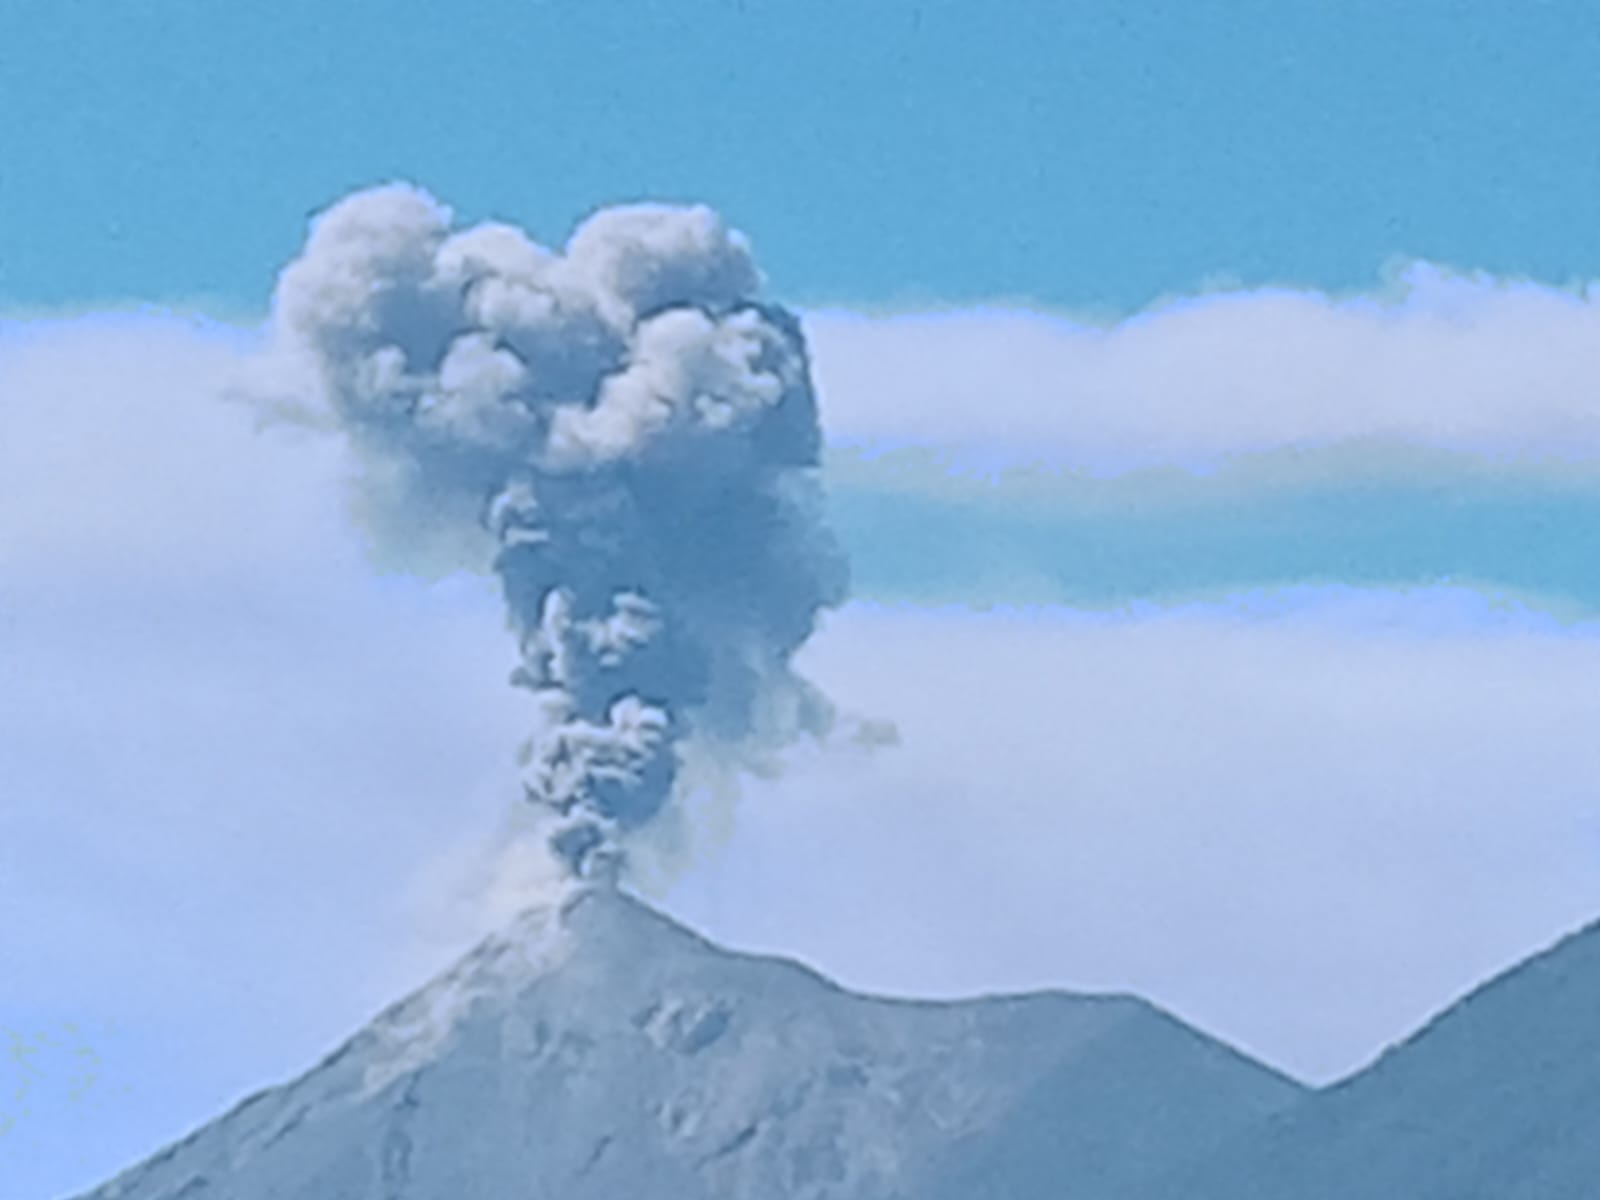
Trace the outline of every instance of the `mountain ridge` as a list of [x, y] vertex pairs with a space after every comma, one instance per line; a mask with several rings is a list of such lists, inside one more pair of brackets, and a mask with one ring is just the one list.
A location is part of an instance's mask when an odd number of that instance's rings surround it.
[[1588, 1200], [1600, 1175], [1600, 1141], [1582, 1122], [1600, 1111], [1600, 921], [1591, 921], [1471, 990], [1409, 1035], [1385, 1049], [1368, 1066], [1273, 1115], [1226, 1145], [1210, 1163], [1137, 1193], [1141, 1200], [1333, 1200], [1359, 1200], [1376, 1195], [1403, 1195], [1413, 1200]]

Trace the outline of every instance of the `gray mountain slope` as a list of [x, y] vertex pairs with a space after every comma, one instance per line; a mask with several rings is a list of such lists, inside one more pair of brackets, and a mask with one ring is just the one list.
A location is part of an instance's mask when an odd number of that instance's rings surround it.
[[91, 1194], [88, 1200], [912, 1200], [1105, 1197], [1213, 1151], [1221, 1141], [1298, 1100], [1304, 1089], [1132, 997], [1049, 994], [943, 1003], [891, 1001], [853, 995], [792, 962], [724, 952], [619, 892], [597, 891], [576, 902], [559, 925], [531, 918], [468, 954], [452, 971], [385, 1013], [307, 1075], [265, 1092]]
[[1591, 1200], [1600, 1193], [1600, 926], [1591, 926], [1487, 983], [1353, 1078], [1310, 1097], [1237, 1139], [1202, 1170], [1181, 1169], [1160, 1187], [1134, 1194], [1168, 1200], [1366, 1200], [1395, 1197], [1411, 1200]]

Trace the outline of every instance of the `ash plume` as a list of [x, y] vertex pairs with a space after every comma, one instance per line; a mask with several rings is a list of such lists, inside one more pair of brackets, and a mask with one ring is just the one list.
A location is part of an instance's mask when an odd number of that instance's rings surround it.
[[274, 345], [308, 370], [314, 411], [348, 438], [361, 457], [363, 511], [382, 542], [481, 544], [499, 577], [521, 657], [512, 682], [532, 694], [536, 717], [522, 757], [525, 795], [548, 817], [549, 843], [576, 876], [592, 876], [619, 861], [625, 836], [654, 819], [674, 795], [684, 747], [691, 742], [734, 756], [828, 726], [830, 706], [789, 667], [823, 609], [845, 598], [844, 560], [821, 519], [817, 469], [821, 438], [805, 343], [796, 317], [759, 297], [761, 279], [747, 241], [707, 208], [636, 205], [598, 211], [556, 252], [501, 222], [453, 230], [451, 211], [414, 186], [390, 185], [350, 195], [315, 218], [302, 253], [280, 274], [269, 328]]

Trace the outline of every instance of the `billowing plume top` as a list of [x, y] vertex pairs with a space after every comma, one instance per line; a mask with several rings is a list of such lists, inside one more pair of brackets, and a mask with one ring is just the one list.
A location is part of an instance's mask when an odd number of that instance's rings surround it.
[[420, 189], [398, 183], [350, 195], [316, 219], [302, 254], [281, 273], [271, 326], [278, 345], [310, 368], [316, 406], [361, 454], [363, 503], [379, 537], [395, 547], [445, 534], [488, 534], [522, 656], [513, 680], [536, 697], [537, 730], [525, 750], [527, 796], [551, 814], [553, 844], [578, 874], [617, 854], [620, 836], [652, 819], [672, 795], [685, 738], [730, 753], [823, 727], [829, 707], [790, 670], [790, 658], [813, 630], [819, 611], [844, 599], [844, 562], [822, 522], [815, 472], [821, 440], [806, 348], [797, 319], [757, 296], [762, 282], [747, 241], [707, 208], [637, 205], [601, 210], [580, 226], [561, 253], [541, 247], [512, 225], [489, 223], [454, 232], [450, 211]]

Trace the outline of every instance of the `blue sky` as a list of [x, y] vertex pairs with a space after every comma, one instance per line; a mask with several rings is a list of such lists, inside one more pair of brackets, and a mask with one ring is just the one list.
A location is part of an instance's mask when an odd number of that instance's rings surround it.
[[1411, 476], [1388, 473], [1336, 484], [1250, 486], [1248, 467], [1226, 468], [1216, 476], [1154, 481], [1138, 477], [1093, 486], [1045, 479], [1027, 494], [1005, 480], [941, 489], [928, 477], [939, 468], [913, 463], [904, 473], [925, 483], [900, 490], [883, 485], [898, 472], [863, 469], [845, 449], [832, 494], [836, 525], [851, 549], [858, 591], [881, 599], [986, 605], [1060, 603], [1097, 610], [1210, 598], [1245, 589], [1291, 586], [1470, 586], [1507, 601], [1530, 603], [1560, 622], [1600, 613], [1600, 497], [1591, 489], [1527, 476], [1484, 483], [1468, 469], [1421, 469]]
[[342, 504], [336, 451], [267, 431], [222, 399], [312, 212], [354, 188], [401, 176], [433, 189], [465, 222], [498, 216], [556, 243], [593, 207], [639, 197], [708, 201], [752, 236], [774, 294], [804, 311], [822, 391], [833, 519], [852, 554], [856, 599], [809, 646], [802, 664], [850, 711], [898, 722], [900, 747], [819, 754], [698, 820], [696, 856], [661, 875], [652, 894], [722, 938], [801, 955], [861, 986], [932, 995], [1024, 986], [1131, 987], [1309, 1079], [1345, 1072], [1480, 978], [1600, 910], [1596, 670], [1600, 668], [1600, 308], [1584, 285], [1600, 276], [1599, 20], [1585, 3], [1036, 3], [527, 0], [518, 3], [225, 6], [11, 1], [0, 15], [0, 662], [0, 1120], [0, 1195], [57, 1195], [89, 1184], [265, 1082], [295, 1071], [470, 940], [484, 918], [476, 874], [505, 817], [511, 751], [527, 718], [503, 683], [512, 657], [492, 588], [470, 575], [429, 581], [377, 569]]
[[1600, 122], [1592, 75], [1600, 29], [1582, 0], [1547, 0], [1510, 6], [1473, 1], [1198, 0], [1136, 4], [1018, 0], [987, 6], [941, 0], [483, 0], [451, 10], [405, 0], [220, 7], [193, 0], [114, 5], [13, 0], [0, 15], [0, 84], [8, 117], [0, 136], [0, 295], [13, 305], [207, 298], [255, 311], [302, 233], [305, 214], [356, 186], [399, 175], [430, 183], [469, 216], [504, 215], [551, 239], [598, 203], [642, 196], [705, 200], [754, 233], [778, 291], [798, 303], [943, 303], [1003, 297], [1122, 311], [1218, 277], [1361, 288], [1395, 255], [1563, 281], [1600, 275], [1600, 237], [1589, 208], [1600, 177], [1587, 132]]

